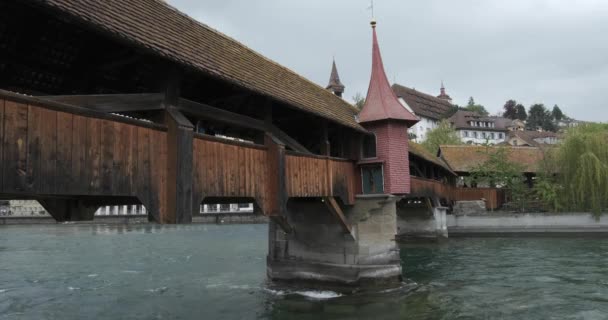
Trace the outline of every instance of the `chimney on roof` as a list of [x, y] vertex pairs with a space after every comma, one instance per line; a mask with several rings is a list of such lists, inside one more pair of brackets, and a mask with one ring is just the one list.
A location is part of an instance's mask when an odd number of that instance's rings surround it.
[[330, 77], [328, 86], [325, 88], [327, 89], [334, 93], [334, 94], [339, 97], [343, 97], [342, 96], [345, 90], [345, 86], [341, 83], [339, 75], [337, 69], [335, 59], [333, 61], [331, 74]]
[[446, 92], [445, 87], [443, 81], [441, 82], [440, 95], [437, 97], [439, 98], [447, 101], [451, 103], [452, 103], [452, 99]]

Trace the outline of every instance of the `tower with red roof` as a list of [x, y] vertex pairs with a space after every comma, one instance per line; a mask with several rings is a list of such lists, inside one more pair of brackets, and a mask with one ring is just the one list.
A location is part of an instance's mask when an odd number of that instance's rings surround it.
[[[400, 102], [391, 88], [385, 72], [376, 34], [376, 22], [372, 20], [371, 24], [373, 33], [372, 71], [365, 104], [359, 115], [359, 123], [375, 135], [376, 152], [374, 156], [363, 159], [362, 169], [364, 189], [365, 193], [406, 194], [410, 193], [410, 178], [408, 152], [408, 129], [418, 122], [418, 118], [406, 109]], [[374, 187], [366, 192], [366, 184], [368, 180], [373, 184], [377, 184], [373, 178], [379, 175], [379, 169], [381, 169], [382, 183], [382, 188]], [[366, 177], [366, 171], [370, 168], [374, 169], [368, 172]]]

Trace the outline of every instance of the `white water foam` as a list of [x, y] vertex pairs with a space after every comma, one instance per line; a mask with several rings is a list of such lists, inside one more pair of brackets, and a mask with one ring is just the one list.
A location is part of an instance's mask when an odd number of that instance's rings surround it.
[[87, 275], [87, 277], [91, 278], [98, 277], [98, 274], [91, 274]]
[[148, 292], [155, 293], [161, 293], [161, 294], [169, 290], [169, 288], [167, 287], [160, 287], [158, 288], [145, 290]]
[[137, 274], [141, 272], [133, 270], [132, 270], [124, 270], [120, 272], [124, 273], [133, 274]]
[[0, 289], [0, 293], [4, 293], [8, 291], [7, 289]]
[[68, 287], [68, 290], [72, 291], [79, 290], [81, 289], [77, 287]]
[[319, 300], [334, 299], [342, 296], [343, 295], [336, 292], [330, 291], [297, 291], [293, 293], [296, 294], [304, 296], [312, 299]]

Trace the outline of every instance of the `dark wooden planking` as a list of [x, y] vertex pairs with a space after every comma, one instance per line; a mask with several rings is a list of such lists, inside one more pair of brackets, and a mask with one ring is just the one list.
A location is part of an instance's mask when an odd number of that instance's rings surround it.
[[113, 188], [113, 184], [114, 158], [116, 138], [114, 123], [109, 121], [103, 120], [101, 124], [101, 174], [100, 172], [101, 180], [101, 194], [106, 195], [111, 195]]
[[0, 99], [0, 191], [4, 191], [4, 177], [3, 179], [4, 173], [4, 167], [6, 163], [4, 160], [4, 138], [5, 134], [4, 127], [5, 120], [4, 116], [5, 106], [5, 101], [4, 99]]
[[87, 146], [86, 144], [88, 132], [87, 119], [84, 117], [75, 115], [73, 119], [72, 142], [72, 158], [71, 162], [72, 166], [72, 174], [71, 194], [77, 195], [78, 194], [88, 194], [89, 187], [88, 182], [86, 162], [87, 154]]
[[128, 185], [128, 194], [135, 196], [137, 195], [137, 186], [138, 166], [137, 168], [138, 160], [138, 128], [135, 126], [128, 126], [127, 147], [127, 163], [128, 161], [127, 169], [127, 173], [126, 182]]
[[33, 105], [41, 107], [50, 110], [69, 113], [98, 119], [102, 119], [140, 126], [157, 130], [166, 130], [165, 126], [147, 121], [143, 121], [93, 110], [86, 108], [60, 103], [29, 96], [22, 95], [3, 90], [0, 89], [0, 98], [18, 103]]
[[166, 122], [168, 129], [166, 134], [167, 138], [166, 144], [168, 149], [167, 168], [167, 211], [166, 219], [172, 223], [189, 223], [192, 219], [192, 181], [193, 177], [192, 172], [193, 150], [193, 126], [185, 116], [178, 110], [174, 108], [168, 108], [166, 112]]
[[27, 157], [28, 161], [28, 166], [26, 182], [30, 191], [36, 193], [41, 193], [41, 181], [46, 178], [41, 172], [42, 161], [45, 161], [41, 157], [41, 151], [43, 142], [42, 129], [42, 124], [44, 120], [42, 116], [43, 109], [33, 106], [28, 106], [28, 153]]
[[58, 112], [57, 115], [57, 160], [56, 164], [55, 187], [54, 194], [68, 194], [71, 186], [73, 182], [71, 178], [72, 168], [72, 149], [73, 141], [72, 143], [73, 131], [73, 115], [68, 113]]
[[150, 165], [150, 134], [151, 130], [141, 127], [137, 129], [137, 163], [138, 173], [136, 187], [136, 193], [138, 197], [142, 202], [148, 211], [155, 209], [152, 206], [151, 191], [150, 192], [152, 182], [151, 177], [152, 173]]
[[163, 109], [161, 104], [163, 96], [160, 94], [121, 94], [99, 95], [74, 95], [52, 96], [43, 96], [38, 98], [50, 101], [86, 108], [105, 113], [112, 112], [114, 113], [119, 112], [144, 111], [159, 110]]
[[41, 109], [42, 124], [42, 130], [41, 134], [42, 138], [41, 159], [41, 173], [43, 177], [40, 185], [42, 194], [52, 194], [56, 192], [56, 178], [58, 174], [57, 169], [57, 118], [58, 116], [56, 111], [45, 109]]
[[103, 120], [92, 118], [87, 118], [87, 128], [86, 146], [87, 150], [86, 159], [86, 165], [88, 189], [90, 195], [101, 195], [101, 136], [102, 134], [101, 129], [101, 124]]
[[128, 139], [129, 133], [129, 125], [118, 123], [114, 123], [114, 133], [116, 137], [114, 147], [114, 162], [112, 174], [112, 193], [126, 196], [130, 195], [129, 185], [128, 168], [129, 164], [127, 159], [130, 147]]
[[5, 123], [4, 132], [5, 132], [3, 144], [4, 144], [3, 152], [4, 156], [3, 161], [4, 165], [3, 182], [5, 192], [12, 193], [24, 192], [25, 175], [27, 170], [26, 166], [27, 150], [26, 146], [27, 142], [27, 115], [28, 109], [27, 105], [16, 103], [12, 101], [6, 101], [4, 111]]

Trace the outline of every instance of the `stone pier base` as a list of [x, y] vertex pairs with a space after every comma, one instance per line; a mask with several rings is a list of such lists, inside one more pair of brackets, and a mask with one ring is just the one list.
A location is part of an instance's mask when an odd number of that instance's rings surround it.
[[429, 203], [425, 201], [402, 200], [397, 204], [398, 234], [399, 240], [412, 239], [430, 239], [434, 240], [448, 238], [447, 219], [447, 208], [439, 206], [435, 207], [429, 207]]
[[321, 199], [291, 199], [288, 203], [286, 217], [294, 232], [287, 234], [275, 222], [270, 222], [269, 235], [269, 253], [267, 261], [268, 278], [276, 281], [301, 282], [341, 286], [390, 287], [400, 285], [402, 278], [402, 273], [398, 248], [395, 242], [397, 229], [396, 212], [396, 197], [388, 195], [359, 196], [354, 206], [342, 208], [351, 228], [349, 233], [338, 222], [337, 217], [331, 214]]

